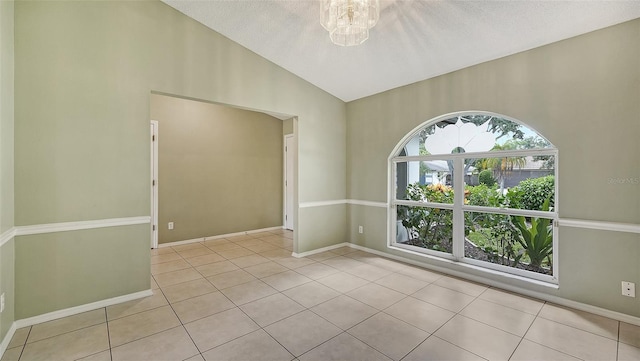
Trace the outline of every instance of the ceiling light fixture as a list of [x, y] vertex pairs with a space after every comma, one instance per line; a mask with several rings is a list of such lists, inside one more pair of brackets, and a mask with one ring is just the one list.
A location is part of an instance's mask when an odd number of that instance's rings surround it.
[[361, 44], [369, 38], [369, 29], [376, 25], [379, 18], [379, 0], [321, 0], [321, 24], [329, 33], [331, 41], [335, 44], [342, 46], [352, 46]]

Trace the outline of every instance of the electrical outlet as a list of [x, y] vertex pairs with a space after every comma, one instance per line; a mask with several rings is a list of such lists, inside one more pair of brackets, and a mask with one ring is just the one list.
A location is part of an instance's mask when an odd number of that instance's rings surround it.
[[5, 306], [5, 295], [3, 292], [0, 296], [0, 312], [1, 314], [4, 310]]
[[635, 299], [635, 283], [630, 282], [626, 281], [622, 281], [622, 294], [623, 296], [634, 297]]
[[169, 230], [173, 230], [174, 228], [174, 222], [169, 222], [168, 224], [168, 228]]
[[359, 225], [361, 226], [358, 226], [358, 231], [361, 235], [363, 232], [363, 226]]

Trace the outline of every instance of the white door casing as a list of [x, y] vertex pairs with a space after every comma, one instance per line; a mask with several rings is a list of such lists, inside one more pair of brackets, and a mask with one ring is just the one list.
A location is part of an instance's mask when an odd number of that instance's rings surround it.
[[292, 133], [284, 137], [284, 180], [284, 228], [286, 229], [293, 230], [294, 226], [294, 220], [293, 216], [294, 212], [294, 169], [295, 165], [294, 156], [294, 152], [295, 148], [294, 143], [294, 137]]

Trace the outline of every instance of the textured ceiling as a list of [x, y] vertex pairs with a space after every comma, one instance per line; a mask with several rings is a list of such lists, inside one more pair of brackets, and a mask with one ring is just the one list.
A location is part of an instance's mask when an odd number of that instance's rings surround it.
[[327, 33], [319, 23], [319, 2], [310, 0], [288, 1], [266, 0], [162, 0], [172, 7], [344, 101], [349, 101], [447, 73], [459, 69], [526, 50], [640, 17], [640, 1], [435, 1], [381, 0], [380, 20], [370, 33], [370, 38], [363, 45], [352, 47], [340, 47], [331, 43]]

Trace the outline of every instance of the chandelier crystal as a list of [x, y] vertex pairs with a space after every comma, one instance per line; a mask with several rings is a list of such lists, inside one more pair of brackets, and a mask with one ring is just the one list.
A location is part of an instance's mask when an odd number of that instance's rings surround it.
[[331, 41], [335, 44], [342, 46], [352, 46], [361, 44], [369, 38], [369, 29], [376, 25], [379, 17], [379, 0], [321, 0], [321, 24], [329, 33]]

